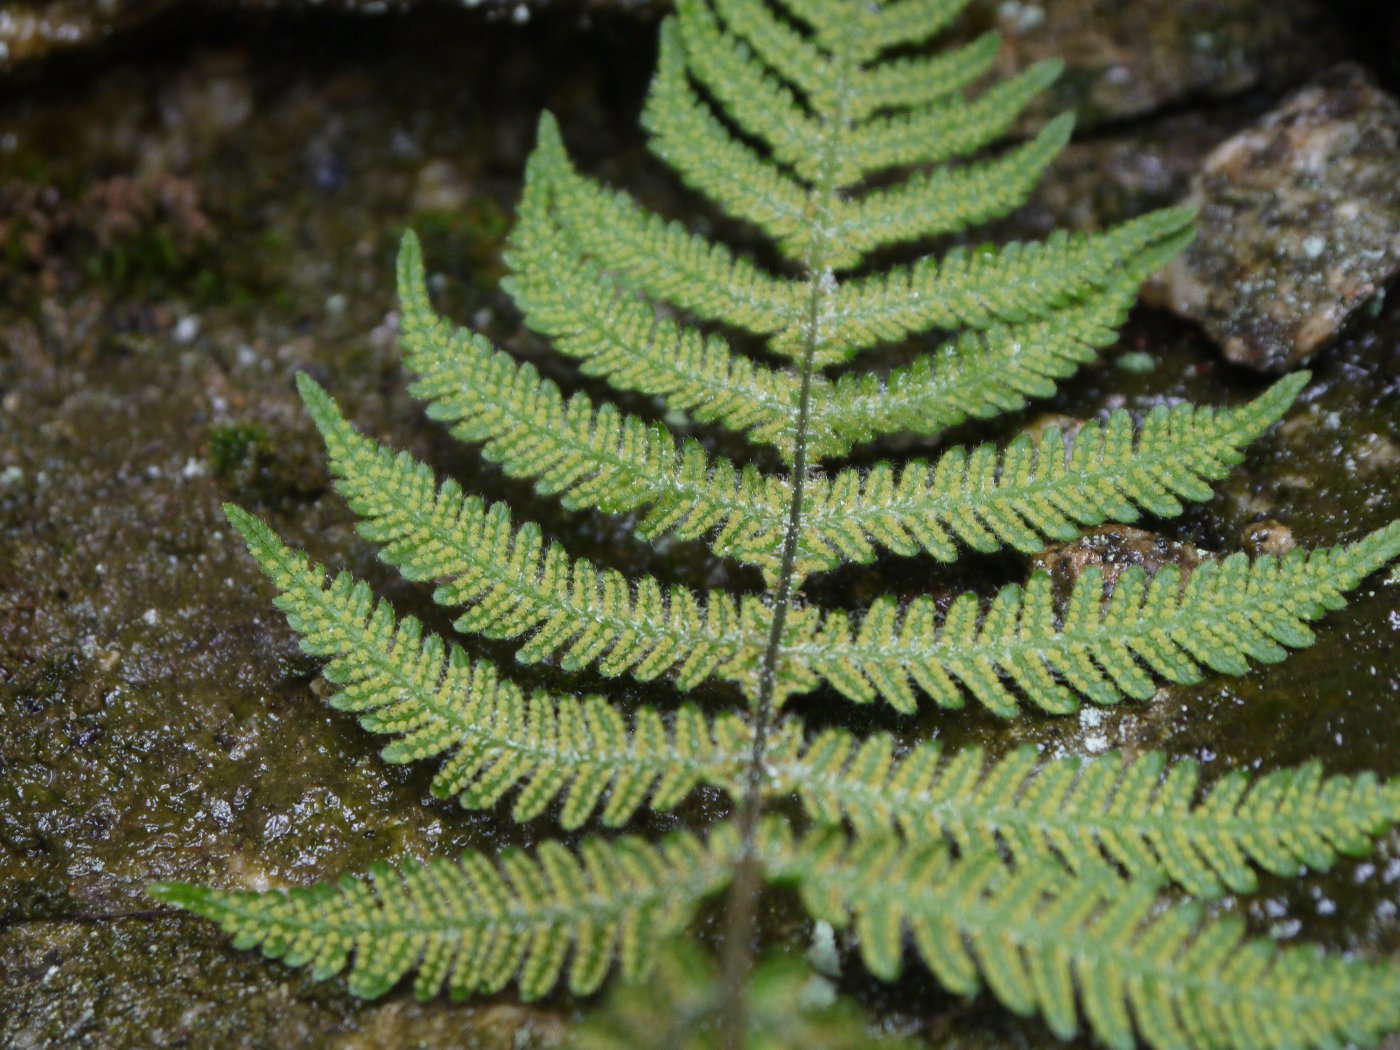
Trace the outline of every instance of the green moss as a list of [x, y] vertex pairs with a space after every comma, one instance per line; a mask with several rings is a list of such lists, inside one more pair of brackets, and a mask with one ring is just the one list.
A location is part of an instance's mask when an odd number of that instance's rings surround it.
[[209, 465], [218, 477], [227, 477], [242, 467], [261, 452], [265, 455], [269, 447], [266, 429], [258, 422], [241, 422], [210, 427], [207, 439]]

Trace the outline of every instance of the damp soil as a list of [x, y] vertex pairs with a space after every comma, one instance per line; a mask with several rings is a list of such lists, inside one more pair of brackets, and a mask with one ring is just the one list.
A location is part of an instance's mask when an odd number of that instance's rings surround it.
[[[211, 925], [153, 909], [142, 888], [164, 878], [256, 887], [328, 880], [383, 858], [423, 857], [527, 843], [550, 830], [432, 800], [427, 769], [385, 766], [372, 739], [321, 702], [325, 689], [218, 508], [229, 500], [253, 510], [320, 561], [357, 572], [400, 608], [446, 630], [424, 593], [378, 564], [330, 487], [317, 439], [293, 392], [295, 371], [311, 371], [361, 427], [533, 520], [596, 562], [696, 586], [754, 587], [757, 581], [683, 543], [652, 551], [631, 538], [628, 520], [565, 512], [447, 438], [408, 396], [394, 341], [393, 252], [405, 226], [422, 234], [438, 307], [539, 365], [568, 388], [602, 389], [548, 356], [498, 289], [501, 251], [539, 110], [554, 111], [581, 166], [670, 215], [744, 237], [674, 185], [643, 149], [635, 121], [655, 53], [649, 17], [564, 17], [507, 24], [441, 11], [369, 22], [320, 17], [183, 22], [81, 60], [64, 57], [0, 87], [0, 998], [0, 1046], [561, 1046], [583, 1004], [561, 996], [525, 1007], [507, 994], [467, 1004], [417, 1003], [402, 989], [373, 1004], [232, 947]], [[1321, 760], [1330, 771], [1400, 775], [1400, 587], [1375, 577], [1318, 628], [1318, 644], [1278, 667], [1161, 691], [1151, 703], [1005, 724], [979, 712], [927, 713], [902, 731], [1000, 751], [1031, 741], [1053, 754], [1158, 748], [1202, 761], [1208, 774]], [[1266, 521], [1311, 547], [1352, 540], [1400, 511], [1400, 297], [1373, 302], [1313, 364], [1314, 380], [1286, 421], [1258, 443], [1209, 503], [1144, 529], [1213, 553], [1245, 548]], [[1099, 130], [1074, 146], [1035, 202], [998, 230], [1009, 235], [1105, 221], [1175, 199], [1202, 153], [1272, 102], [1248, 93]], [[950, 436], [953, 441], [1006, 438], [1048, 413], [1077, 418], [1177, 401], [1235, 404], [1261, 391], [1265, 380], [1227, 365], [1198, 329], [1139, 310], [1114, 348], [1047, 403]], [[1231, 903], [1262, 933], [1386, 957], [1400, 953], [1400, 838], [1388, 836], [1371, 855]], [[894, 1027], [946, 1046], [1053, 1045], [1044, 1027], [945, 996], [917, 972], [886, 988], [850, 969], [845, 985]], [[1022, 559], [970, 556], [952, 570], [892, 559], [814, 581], [813, 597], [855, 608], [877, 594], [981, 589], [1025, 575]], [[714, 820], [721, 804], [702, 797], [674, 816], [650, 818], [649, 830]], [[853, 720], [850, 710], [819, 694], [800, 705], [815, 723]], [[868, 456], [937, 452], [930, 444], [894, 440]], [[525, 682], [578, 688], [545, 668], [521, 672]], [[768, 921], [801, 931], [780, 899]], [[698, 430], [715, 449], [742, 455], [734, 442]], [[895, 724], [863, 710], [854, 728]], [[622, 399], [632, 411], [659, 414], [645, 399]], [[648, 702], [670, 703], [665, 686], [651, 686]], [[508, 661], [508, 647], [474, 647]]]

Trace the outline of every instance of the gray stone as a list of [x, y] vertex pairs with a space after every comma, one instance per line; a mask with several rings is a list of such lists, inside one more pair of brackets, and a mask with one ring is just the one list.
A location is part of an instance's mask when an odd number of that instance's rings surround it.
[[1063, 57], [1067, 69], [1037, 111], [1042, 114], [1073, 108], [1082, 126], [1154, 112], [1182, 100], [1206, 96], [1223, 99], [1258, 87], [1273, 88], [1294, 84], [1341, 56], [1342, 40], [1334, 6], [1314, 0], [1275, 0], [1267, 5], [1250, 0], [1137, 0], [1131, 3], [1107, 3], [1099, 0], [981, 0], [972, 9], [974, 22], [993, 25], [1004, 37], [997, 71], [1005, 76], [1043, 58]]
[[1198, 240], [1148, 287], [1150, 298], [1201, 324], [1222, 347], [1228, 360], [1262, 371], [1279, 372], [1298, 364], [1334, 336], [1352, 313], [1375, 296], [1400, 269], [1400, 106], [1358, 67], [1346, 63], [1332, 69], [1247, 130], [1223, 143], [1208, 156], [1186, 199], [1201, 210]]

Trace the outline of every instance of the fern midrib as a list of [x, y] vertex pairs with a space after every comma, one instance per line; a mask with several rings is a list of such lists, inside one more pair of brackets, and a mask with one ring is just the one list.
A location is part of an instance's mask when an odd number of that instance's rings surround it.
[[818, 111], [823, 153], [819, 179], [811, 194], [816, 214], [812, 217], [813, 233], [802, 263], [808, 286], [807, 316], [800, 367], [800, 391], [793, 454], [792, 486], [778, 576], [772, 589], [773, 608], [768, 641], [762, 660], [753, 721], [754, 737], [740, 817], [740, 854], [729, 900], [722, 973], [723, 1003], [721, 1045], [730, 1050], [739, 1050], [746, 1040], [748, 1021], [743, 985], [752, 966], [752, 934], [761, 879], [757, 837], [763, 808], [768, 736], [771, 732], [780, 663], [785, 659], [783, 637], [789, 605], [801, 582], [797, 577], [797, 557], [801, 544], [813, 376], [822, 341], [821, 323], [836, 283], [825, 265], [826, 243], [832, 228], [826, 220], [838, 199], [839, 152], [848, 123], [845, 108], [852, 61], [840, 47], [832, 53], [833, 84], [829, 97], [831, 111]]

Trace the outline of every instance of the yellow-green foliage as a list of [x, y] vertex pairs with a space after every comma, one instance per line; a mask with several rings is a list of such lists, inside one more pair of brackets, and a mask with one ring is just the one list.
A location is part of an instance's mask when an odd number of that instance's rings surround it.
[[[376, 870], [336, 886], [257, 893], [162, 883], [156, 897], [218, 920], [239, 943], [328, 977], [348, 967], [352, 992], [379, 996], [412, 971], [418, 994], [492, 992], [515, 980], [522, 996], [594, 991], [614, 965], [625, 979], [645, 980], [659, 943], [744, 870], [796, 891], [812, 916], [853, 932], [852, 948], [878, 978], [894, 979], [912, 952], [953, 993], [989, 992], [1065, 1037], [1085, 1026], [1107, 1045], [1294, 1047], [1370, 1042], [1400, 1025], [1400, 973], [1393, 963], [1337, 959], [1244, 938], [1240, 925], [1171, 898], [1255, 890], [1258, 869], [1289, 876], [1362, 852], [1400, 817], [1400, 790], [1369, 775], [1325, 779], [1318, 765], [1203, 783], [1198, 766], [1157, 755], [1087, 759], [945, 751], [909, 722], [875, 736], [804, 724], [793, 711], [814, 690], [907, 713], [975, 701], [1002, 716], [1150, 698], [1159, 685], [1276, 662], [1314, 639], [1307, 625], [1400, 553], [1400, 522], [1340, 547], [1251, 560], [1239, 553], [1191, 572], [1127, 570], [1110, 590], [1092, 569], [1058, 599], [1043, 572], [990, 596], [877, 598], [858, 613], [818, 608], [803, 593], [810, 576], [884, 555], [952, 561], [970, 552], [1033, 551], [1097, 523], [1179, 515], [1287, 410], [1308, 376], [1292, 375], [1243, 407], [1119, 411], [1078, 428], [873, 467], [841, 462], [861, 445], [898, 432], [935, 437], [951, 426], [1023, 407], [1107, 347], [1141, 280], [1190, 240], [1191, 214], [1163, 210], [1104, 231], [876, 264], [872, 252], [966, 229], [1018, 207], [1071, 134], [1067, 115], [995, 156], [983, 155], [1060, 68], [1047, 62], [969, 97], [997, 53], [994, 35], [936, 53], [927, 44], [966, 0], [682, 0], [662, 29], [659, 66], [643, 118], [655, 150], [691, 187], [774, 244], [776, 270], [649, 212], [577, 170], [551, 117], [543, 117], [508, 255], [508, 289], [526, 322], [589, 375], [768, 449], [777, 471], [715, 455], [657, 420], [557, 386], [527, 365], [434, 314], [417, 239], [405, 236], [399, 266], [401, 340], [416, 395], [461, 439], [568, 507], [634, 515], [639, 536], [693, 541], [754, 570], [755, 592], [697, 591], [591, 564], [510, 513], [355, 431], [327, 393], [303, 375], [300, 388], [361, 531], [407, 579], [428, 582], [462, 634], [517, 641], [517, 659], [658, 683], [649, 702], [522, 691], [499, 667], [399, 616], [346, 573], [333, 578], [239, 508], [228, 514], [279, 591], [277, 603], [337, 688], [330, 702], [387, 738], [386, 761], [438, 760], [434, 792], [477, 810], [510, 801], [511, 818], [615, 828], [705, 790], [732, 803], [736, 818], [650, 843], [634, 836]], [[583, 1035], [593, 1046], [655, 1036], [682, 1010], [698, 1046], [711, 1046], [704, 1020], [731, 1007], [693, 954], [667, 962], [658, 999], [624, 996]], [[856, 1016], [802, 1003], [803, 980], [781, 966], [752, 976], [748, 1045], [864, 1045]], [[907, 342], [905, 363], [879, 375], [860, 367], [861, 350]], [[730, 706], [666, 705], [664, 693], [705, 684]], [[737, 331], [761, 350], [730, 346]]]

